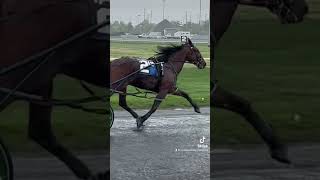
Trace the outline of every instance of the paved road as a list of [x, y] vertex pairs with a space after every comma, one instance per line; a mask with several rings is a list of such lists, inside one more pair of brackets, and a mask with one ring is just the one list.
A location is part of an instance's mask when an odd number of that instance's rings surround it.
[[[146, 122], [144, 130], [140, 132], [136, 131], [136, 127], [135, 120], [125, 112], [115, 112], [115, 123], [111, 130], [111, 163], [111, 179], [114, 180], [174, 180], [178, 179], [189, 180], [200, 180], [209, 179], [210, 172], [209, 163], [209, 131], [209, 108], [201, 108], [202, 114], [195, 113], [192, 109], [178, 110], [159, 110]], [[200, 144], [200, 140], [205, 136], [204, 142]]]
[[[26, 155], [29, 157], [23, 157], [20, 155], [14, 155], [13, 157], [15, 173], [15, 180], [57, 180], [61, 179], [66, 180], [78, 180], [69, 169], [67, 169], [65, 165], [61, 162], [50, 155], [42, 155], [36, 157], [32, 155]], [[80, 159], [87, 163], [94, 173], [100, 172], [105, 172], [108, 166], [107, 155], [103, 152], [99, 152], [97, 153], [85, 153], [88, 155], [80, 155]]]
[[293, 161], [293, 165], [284, 165], [271, 160], [268, 156], [266, 148], [264, 147], [253, 149], [242, 150], [218, 149], [213, 152], [213, 157], [211, 160], [211, 169], [213, 170], [214, 180], [320, 180], [320, 145], [297, 145], [295, 146], [290, 146], [290, 156]]
[[[147, 42], [164, 43], [179, 43], [182, 41], [179, 39], [147, 39], [131, 38], [127, 38], [115, 37], [111, 37], [111, 39], [109, 40], [116, 42]], [[196, 44], [208, 44], [208, 39], [192, 39], [192, 42]]]

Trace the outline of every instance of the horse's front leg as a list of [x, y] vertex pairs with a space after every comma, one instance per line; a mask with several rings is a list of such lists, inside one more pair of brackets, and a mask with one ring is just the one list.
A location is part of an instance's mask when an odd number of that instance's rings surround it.
[[177, 88], [175, 92], [171, 93], [174, 95], [183, 97], [191, 104], [194, 109], [195, 112], [200, 113], [201, 113], [200, 110], [200, 109], [196, 103], [194, 103], [190, 96], [184, 91]]
[[144, 115], [140, 117], [139, 116], [136, 120], [138, 130], [139, 129], [143, 126], [143, 124], [157, 109], [160, 105], [162, 101], [163, 100], [164, 100], [167, 94], [167, 91], [160, 91], [156, 97], [152, 106], [150, 110]]
[[[29, 114], [29, 137], [40, 145], [49, 152], [65, 163], [75, 174], [78, 178], [83, 179], [88, 179], [92, 176], [90, 171], [86, 165], [78, 159], [70, 152], [59, 143], [53, 133], [51, 123], [51, 115], [52, 107], [48, 106], [44, 106], [32, 103], [30, 103]], [[43, 95], [49, 98], [48, 94], [51, 90], [47, 89], [48, 91], [44, 94], [39, 92], [39, 95]]]
[[271, 157], [281, 162], [290, 163], [286, 146], [281, 143], [278, 137], [275, 133], [270, 124], [263, 120], [261, 118], [248, 101], [225, 90], [218, 86], [217, 85], [216, 89], [211, 91], [211, 99], [212, 97], [211, 105], [218, 108], [222, 108], [239, 114], [243, 116], [255, 129], [259, 134], [264, 141], [266, 142], [270, 149]]

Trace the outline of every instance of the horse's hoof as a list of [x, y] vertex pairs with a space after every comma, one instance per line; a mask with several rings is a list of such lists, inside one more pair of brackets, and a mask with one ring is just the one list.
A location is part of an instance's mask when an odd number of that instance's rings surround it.
[[199, 107], [195, 107], [194, 110], [195, 112], [200, 113], [201, 113], [200, 110], [200, 108]]
[[139, 117], [136, 119], [137, 129], [140, 130], [142, 129], [144, 125], [143, 126], [143, 121], [141, 117]]
[[282, 163], [289, 164], [291, 164], [291, 162], [288, 157], [288, 152], [287, 147], [283, 145], [280, 145], [276, 147], [270, 149], [270, 153], [272, 158]]

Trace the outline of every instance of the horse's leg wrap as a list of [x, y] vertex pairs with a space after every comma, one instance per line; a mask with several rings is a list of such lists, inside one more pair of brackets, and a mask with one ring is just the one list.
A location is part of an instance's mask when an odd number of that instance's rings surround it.
[[154, 101], [154, 102], [150, 110], [146, 114], [141, 117], [143, 121], [143, 122], [149, 118], [157, 109], [160, 105], [163, 100], [163, 99], [156, 98]]
[[150, 110], [144, 115], [143, 116], [136, 119], [137, 127], [138, 129], [143, 126], [143, 124], [157, 109], [160, 105], [163, 99], [159, 98], [156, 98], [154, 101], [154, 102]]

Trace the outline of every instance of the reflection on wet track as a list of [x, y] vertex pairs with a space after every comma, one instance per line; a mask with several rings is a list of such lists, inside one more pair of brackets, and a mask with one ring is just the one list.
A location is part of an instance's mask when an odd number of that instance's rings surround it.
[[[210, 145], [209, 140], [210, 139], [209, 108], [201, 108], [202, 114], [197, 114], [191, 109], [162, 110], [158, 110], [151, 118], [146, 121], [143, 131], [136, 131], [135, 119], [130, 116], [127, 112], [115, 112], [115, 121], [110, 133], [111, 153], [110, 163], [111, 169], [111, 179], [150, 179], [154, 180], [161, 179], [209, 179], [210, 172], [209, 163], [209, 149]], [[139, 114], [145, 113], [147, 111], [140, 111]]]

